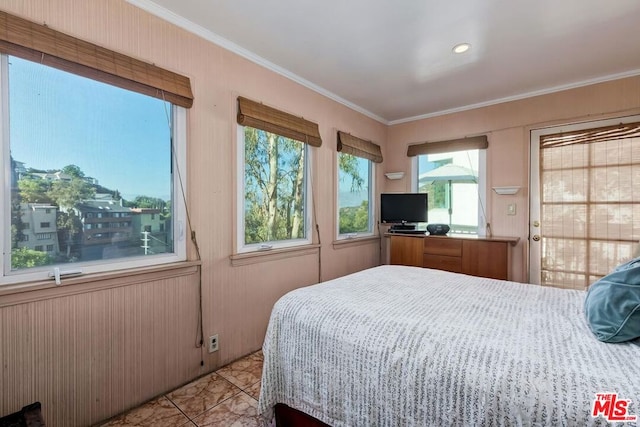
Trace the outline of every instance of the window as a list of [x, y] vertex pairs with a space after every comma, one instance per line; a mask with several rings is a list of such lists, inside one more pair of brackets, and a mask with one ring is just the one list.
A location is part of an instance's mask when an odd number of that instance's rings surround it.
[[53, 234], [51, 233], [37, 233], [36, 236], [37, 240], [49, 240], [53, 238]]
[[238, 180], [237, 210], [239, 214], [237, 229], [237, 251], [242, 252], [303, 245], [312, 243], [311, 226], [311, 188], [308, 169], [310, 152], [309, 146], [319, 147], [322, 143], [317, 124], [258, 102], [238, 96], [238, 169], [244, 178]]
[[[123, 216], [136, 215], [131, 209], [146, 201], [162, 208], [160, 215], [173, 223], [169, 230], [180, 230], [184, 217], [184, 208], [180, 202], [178, 178], [171, 172], [175, 170], [186, 171], [184, 165], [174, 167], [176, 161], [184, 162], [186, 111], [160, 99], [103, 83], [13, 56], [2, 55], [2, 87], [8, 89], [0, 94], [0, 98], [10, 113], [2, 118], [4, 127], [10, 129], [2, 141], [6, 155], [1, 158], [5, 169], [12, 170], [2, 188], [2, 207], [8, 226], [5, 230], [24, 229], [27, 213], [21, 206], [38, 203], [48, 203], [54, 207], [32, 215], [56, 215], [55, 221], [39, 221], [40, 227], [53, 231], [37, 235], [38, 240], [59, 236], [58, 244], [47, 247], [46, 255], [36, 254], [27, 247], [18, 247], [19, 238], [8, 231], [4, 233], [5, 256], [2, 260], [3, 284], [48, 278], [53, 266], [87, 273], [144, 266], [186, 259], [184, 239], [179, 242], [171, 232], [156, 237], [148, 251], [141, 248], [140, 229], [136, 230], [130, 224], [119, 233], [91, 234], [95, 228], [108, 227], [108, 223], [97, 223], [96, 217], [108, 222], [111, 211]], [[14, 165], [22, 162], [27, 170], [17, 174]], [[172, 137], [175, 142], [176, 155], [172, 156]], [[117, 247], [117, 260], [113, 259], [113, 247]], [[45, 252], [39, 244], [34, 251]], [[140, 153], [144, 153], [144, 161], [140, 161]]]
[[488, 145], [486, 136], [480, 136], [456, 140], [410, 145], [407, 154], [416, 157], [413, 180], [413, 190], [419, 192], [425, 192], [429, 194], [429, 206], [428, 217], [431, 224], [437, 223], [449, 225], [452, 233], [485, 234], [485, 220], [484, 205], [485, 190], [484, 186], [485, 152]]
[[350, 237], [356, 234], [372, 234], [373, 229], [372, 204], [372, 172], [373, 166], [370, 160], [344, 153], [338, 153], [338, 237]]
[[355, 237], [359, 235], [373, 235], [374, 213], [373, 198], [374, 190], [373, 173], [374, 167], [373, 163], [381, 163], [383, 159], [380, 147], [372, 142], [355, 137], [339, 130], [337, 134], [338, 187], [337, 191], [338, 197], [338, 239]]
[[239, 138], [241, 145], [240, 151], [244, 180], [239, 180], [238, 194], [244, 195], [241, 199], [239, 209], [241, 216], [239, 231], [239, 251], [247, 251], [265, 248], [291, 246], [310, 243], [310, 226], [307, 171], [308, 145], [277, 134], [246, 126], [241, 128]]
[[448, 224], [452, 233], [466, 233], [477, 234], [479, 213], [478, 190], [479, 150], [469, 150], [450, 153], [418, 155], [418, 192], [425, 192], [429, 194], [429, 204], [428, 217], [430, 223]]

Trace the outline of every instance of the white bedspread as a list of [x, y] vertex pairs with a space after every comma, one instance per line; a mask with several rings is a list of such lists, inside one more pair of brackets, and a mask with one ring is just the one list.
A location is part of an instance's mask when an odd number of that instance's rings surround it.
[[273, 309], [264, 345], [264, 365], [259, 411], [270, 420], [274, 404], [283, 403], [309, 414], [333, 426], [405, 426], [520, 425], [569, 426], [606, 425], [602, 417], [592, 418], [591, 411], [596, 392], [617, 392], [619, 398], [632, 399], [628, 413], [640, 416], [640, 347], [639, 343], [607, 344], [597, 341], [588, 328], [583, 313], [584, 292], [543, 287], [474, 277], [415, 267], [382, 266], [316, 285], [292, 291], [279, 300]]

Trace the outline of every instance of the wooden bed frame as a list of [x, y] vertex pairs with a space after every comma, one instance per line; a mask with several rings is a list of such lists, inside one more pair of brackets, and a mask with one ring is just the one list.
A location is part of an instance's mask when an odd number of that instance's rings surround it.
[[275, 404], [275, 411], [276, 427], [330, 427], [329, 425], [322, 422], [309, 415], [306, 414], [298, 410], [281, 403]]

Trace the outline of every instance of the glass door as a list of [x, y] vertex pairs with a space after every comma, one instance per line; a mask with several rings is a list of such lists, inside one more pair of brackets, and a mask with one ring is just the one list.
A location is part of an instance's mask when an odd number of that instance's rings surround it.
[[633, 183], [640, 182], [640, 117], [636, 116], [610, 120], [539, 129], [531, 132], [531, 190], [529, 244], [530, 262], [530, 282], [544, 285], [578, 289], [585, 289], [591, 283], [606, 274], [618, 264], [633, 257], [640, 238], [640, 191], [634, 191]]

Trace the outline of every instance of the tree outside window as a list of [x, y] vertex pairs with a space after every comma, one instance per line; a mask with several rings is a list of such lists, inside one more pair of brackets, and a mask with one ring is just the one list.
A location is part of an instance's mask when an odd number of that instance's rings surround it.
[[[8, 125], [8, 137], [3, 140], [8, 156], [3, 158], [8, 177], [1, 203], [6, 215], [11, 215], [11, 231], [5, 231], [5, 240], [10, 240], [10, 250], [2, 259], [3, 283], [25, 281], [47, 277], [47, 270], [41, 267], [83, 262], [83, 271], [90, 272], [111, 270], [117, 257], [121, 267], [140, 266], [177, 261], [173, 238], [173, 221], [172, 196], [180, 189], [174, 188], [173, 164], [178, 157], [171, 154], [182, 150], [185, 138], [173, 132], [172, 123], [178, 115], [182, 123], [183, 113], [167, 102], [15, 57], [2, 55], [0, 59], [8, 71], [1, 76], [5, 89], [0, 95], [11, 111], [4, 119]], [[152, 223], [143, 251], [141, 232], [149, 228]], [[142, 255], [160, 255], [144, 261], [133, 259]], [[107, 228], [110, 233], [95, 233], [94, 229]], [[36, 240], [45, 241], [46, 245], [35, 245]], [[108, 257], [109, 263], [100, 262]], [[118, 218], [132, 219], [125, 222]]]
[[269, 242], [280, 242], [307, 238], [306, 202], [307, 170], [307, 144], [272, 133], [246, 126], [244, 130], [244, 210], [243, 215], [244, 245], [251, 245]]
[[372, 233], [371, 204], [371, 175], [372, 163], [370, 160], [358, 157], [353, 155], [340, 152], [338, 155], [338, 220], [339, 224], [338, 231], [338, 235], [344, 235], [356, 233]]

